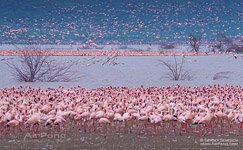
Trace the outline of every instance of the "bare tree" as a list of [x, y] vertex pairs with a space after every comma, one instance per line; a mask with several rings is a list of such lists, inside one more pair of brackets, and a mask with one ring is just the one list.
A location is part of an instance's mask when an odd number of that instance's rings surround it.
[[78, 78], [75, 72], [74, 73], [71, 69], [74, 64], [74, 62], [65, 63], [63, 62], [59, 62], [55, 59], [51, 59], [44, 51], [40, 49], [40, 47], [31, 45], [25, 48], [23, 49], [25, 50], [20, 50], [21, 54], [22, 55], [18, 56], [18, 61], [8, 61], [5, 63], [9, 66], [10, 70], [14, 76], [18, 81], [29, 82], [68, 82], [77, 80]]
[[168, 70], [169, 71], [167, 75], [168, 75], [168, 77], [172, 80], [178, 81], [179, 80], [191, 80], [193, 76], [191, 75], [189, 71], [184, 70], [185, 60], [185, 56], [183, 56], [180, 62], [178, 62], [176, 56], [174, 56], [174, 63], [163, 61], [164, 60], [159, 60]]
[[118, 55], [114, 55], [112, 56], [108, 56], [105, 58], [104, 56], [104, 59], [99, 58], [98, 60], [95, 56], [91, 58], [85, 60], [84, 65], [88, 67], [99, 63], [103, 66], [106, 65], [110, 65], [115, 66], [119, 65], [123, 65], [126, 63], [120, 62], [118, 60], [119, 55], [118, 57]]
[[189, 34], [189, 41], [190, 47], [193, 49], [190, 51], [197, 52], [198, 53], [200, 49], [201, 42], [202, 38], [202, 35], [195, 35], [191, 34], [190, 36]]
[[214, 45], [210, 46], [212, 47], [212, 51], [214, 52], [218, 51], [223, 52], [227, 51], [229, 48], [233, 46], [233, 40], [228, 37], [222, 32], [218, 32], [220, 31], [216, 32], [216, 37]]
[[235, 43], [232, 39], [228, 37], [222, 32], [216, 32], [215, 44], [214, 42], [211, 46], [212, 49], [210, 50], [213, 52], [219, 51], [220, 52], [231, 52], [242, 53], [243, 51], [243, 45], [239, 42], [240, 43]]
[[106, 58], [106, 59], [102, 64], [102, 65], [106, 65], [106, 64], [115, 66], [120, 64], [124, 65], [125, 64], [117, 61], [118, 55], [114, 55], [116, 56], [111, 56]]

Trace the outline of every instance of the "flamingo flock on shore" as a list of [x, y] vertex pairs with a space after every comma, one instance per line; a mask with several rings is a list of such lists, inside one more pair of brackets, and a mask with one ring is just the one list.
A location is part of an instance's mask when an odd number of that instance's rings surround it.
[[[122, 50], [124, 51], [118, 50], [51, 50], [47, 49], [45, 50], [40, 50], [43, 55], [54, 56], [175, 56], [173, 55], [180, 56], [184, 56], [182, 55], [191, 56], [203, 56], [208, 55], [207, 53], [203, 52], [196, 53], [194, 52], [167, 52], [161, 53], [158, 51], [150, 51], [142, 50], [138, 51], [134, 50]], [[1, 50], [0, 52], [0, 56], [19, 56], [23, 55], [23, 51], [26, 51], [24, 50]], [[31, 55], [36, 55], [36, 53], [40, 53], [35, 50], [28, 50], [28, 54]]]
[[222, 86], [218, 85], [190, 87], [191, 86], [178, 86], [167, 87], [150, 87], [146, 88], [142, 86], [138, 88], [118, 87], [102, 87], [94, 89], [88, 89], [79, 87], [75, 87], [67, 89], [60, 87], [56, 89], [48, 88], [49, 89], [25, 87], [0, 89], [0, 118], [1, 136], [25, 132], [38, 132], [49, 129], [60, 131], [77, 130], [82, 130], [86, 132], [94, 132], [117, 133], [124, 132], [122, 133], [155, 134], [195, 134], [199, 135], [233, 133], [237, 135], [242, 135], [243, 123], [243, 89], [239, 86]]

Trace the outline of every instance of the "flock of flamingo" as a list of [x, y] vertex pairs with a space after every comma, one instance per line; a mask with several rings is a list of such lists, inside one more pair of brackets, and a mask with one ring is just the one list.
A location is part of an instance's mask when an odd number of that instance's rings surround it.
[[[43, 1], [38, 4], [32, 3], [22, 3], [16, 6], [12, 5], [3, 4], [0, 9], [3, 15], [2, 19], [4, 23], [0, 24], [0, 36], [2, 40], [7, 43], [25, 43], [32, 40], [39, 43], [52, 43], [63, 44], [76, 43], [90, 39], [102, 42], [110, 41], [110, 43], [138, 43], [173, 40], [182, 40], [186, 39], [188, 34], [192, 32], [204, 34], [210, 40], [219, 29], [227, 34], [234, 36], [241, 35], [242, 25], [241, 23], [242, 19], [242, 1], [236, 1], [231, 2], [227, 1], [213, 1], [198, 3], [195, 1], [178, 1], [174, 2], [170, 1], [164, 1], [152, 0], [145, 3], [141, 1], [117, 2], [116, 3], [104, 1], [90, 2], [85, 3], [81, 2], [72, 2], [56, 4], [55, 2]], [[16, 13], [11, 11], [16, 8]], [[19, 14], [27, 14], [23, 16], [19, 16]], [[34, 10], [34, 14], [29, 10]]]
[[26, 132], [30, 132], [37, 133], [43, 130], [64, 132], [71, 130], [88, 132], [115, 133], [125, 133], [129, 134], [133, 133], [142, 134], [190, 134], [202, 136], [213, 134], [233, 134], [241, 136], [243, 127], [243, 89], [239, 86], [220, 85], [202, 86], [190, 87], [192, 86], [181, 86], [160, 87], [140, 87], [136, 88], [120, 87], [102, 87], [94, 89], [90, 89], [79, 87], [75, 87], [67, 89], [60, 87], [55, 89], [51, 88], [46, 89], [42, 88], [21, 87], [17, 88], [6, 88], [0, 89], [0, 130], [1, 136], [11, 135]]
[[[201, 52], [197, 53], [193, 52], [166, 52], [162, 53], [158, 51], [150, 51], [140, 50], [142, 51], [126, 50], [122, 51], [118, 50], [70, 50], [41, 50], [42, 55], [55, 56], [172, 56], [176, 55], [181, 56], [185, 55], [189, 56], [193, 56], [197, 55], [201, 56], [202, 55], [207, 55], [207, 53]], [[16, 56], [23, 55], [23, 50], [1, 50], [0, 52], [0, 56]], [[36, 55], [36, 50], [27, 50], [29, 51], [28, 54], [31, 55], [31, 54]], [[37, 52], [38, 54], [40, 53], [38, 52]]]

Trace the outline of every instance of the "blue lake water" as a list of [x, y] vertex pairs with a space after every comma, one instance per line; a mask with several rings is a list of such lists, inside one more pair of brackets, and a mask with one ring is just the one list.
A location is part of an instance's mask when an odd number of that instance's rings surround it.
[[153, 43], [167, 41], [174, 42], [185, 41], [189, 34], [202, 34], [205, 40], [209, 40], [215, 38], [215, 33], [220, 31], [230, 37], [235, 38], [242, 36], [243, 32], [243, 0], [150, 0], [0, 0], [0, 43], [9, 44], [14, 44], [30, 43], [53, 44], [57, 43], [66, 44], [75, 44], [79, 42], [84, 42], [88, 40], [93, 40], [94, 42], [102, 44], [107, 43], [127, 43], [131, 44], [136, 43]]

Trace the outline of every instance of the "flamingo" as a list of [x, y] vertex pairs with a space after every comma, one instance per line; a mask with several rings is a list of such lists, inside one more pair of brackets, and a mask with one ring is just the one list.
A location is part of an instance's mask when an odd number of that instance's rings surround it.
[[[103, 117], [99, 119], [98, 122], [100, 125], [105, 125], [109, 124], [110, 126], [111, 122], [106, 118], [103, 118]], [[103, 128], [103, 127], [102, 126], [102, 128]]]
[[18, 126], [20, 122], [19, 121], [14, 119], [14, 120], [9, 121], [7, 124], [7, 126]]
[[3, 115], [3, 120], [4, 122], [8, 122], [12, 119], [12, 115], [9, 111], [7, 112]]
[[106, 118], [100, 118], [98, 121], [98, 123], [103, 124], [111, 124], [111, 122]]
[[92, 89], [77, 87], [66, 89], [64, 87], [45, 89], [40, 88], [36, 89], [30, 87], [22, 88], [0, 89], [0, 117], [1, 127], [8, 124], [9, 121], [15, 120], [19, 122], [19, 128], [22, 124], [33, 126], [37, 125], [41, 127], [46, 125], [57, 126], [59, 127], [65, 123], [69, 123], [73, 118], [76, 123], [80, 120], [84, 122], [85, 126], [91, 124], [94, 126], [101, 118], [105, 118], [115, 125], [116, 131], [125, 124], [125, 131], [127, 132], [129, 128], [127, 128], [128, 123], [132, 122], [132, 128], [134, 122], [140, 122], [136, 124], [147, 131], [149, 125], [154, 125], [154, 133], [158, 133], [157, 131], [161, 124], [164, 130], [164, 124], [172, 122], [175, 131], [175, 125], [178, 123], [185, 124], [186, 128], [193, 124], [198, 128], [202, 129], [205, 127], [210, 126], [214, 123], [214, 128], [223, 127], [219, 122], [230, 124], [229, 130], [239, 126], [242, 122], [242, 117], [241, 113], [243, 109], [241, 99], [242, 88], [239, 86], [226, 86], [215, 85], [209, 86], [186, 87], [182, 86], [168, 87], [150, 87], [146, 88], [142, 87], [137, 88], [119, 87], [103, 87]]
[[50, 105], [46, 104], [47, 105], [43, 105], [40, 110], [42, 112], [46, 114], [50, 112], [52, 109]]

